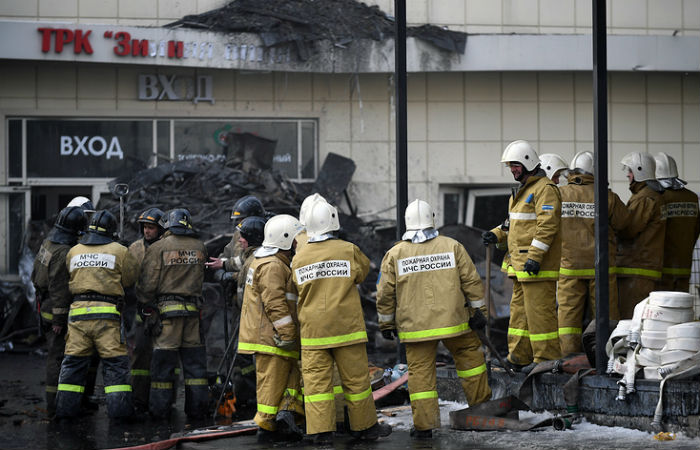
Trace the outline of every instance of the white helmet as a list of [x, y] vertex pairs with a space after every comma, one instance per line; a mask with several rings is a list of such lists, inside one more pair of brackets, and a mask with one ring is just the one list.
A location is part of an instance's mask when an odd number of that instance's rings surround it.
[[325, 198], [318, 193], [314, 193], [314, 194], [307, 196], [302, 203], [300, 208], [299, 215], [299, 220], [302, 225], [306, 227], [306, 219], [305, 215], [310, 209], [311, 205], [318, 201], [326, 202]]
[[422, 200], [416, 199], [406, 207], [405, 213], [406, 231], [415, 231], [430, 228], [434, 228], [434, 212], [432, 207], [426, 202]]
[[93, 213], [96, 211], [94, 206], [92, 202], [89, 198], [82, 196], [76, 196], [70, 201], [66, 207], [70, 207], [75, 206], [81, 207], [86, 213]]
[[311, 205], [310, 210], [305, 214], [307, 234], [309, 238], [317, 237], [329, 232], [339, 230], [340, 228], [338, 213], [337, 209], [328, 203], [327, 202], [317, 201]]
[[626, 168], [632, 171], [634, 180], [638, 182], [650, 180], [655, 180], [655, 167], [656, 165], [653, 157], [649, 154], [645, 152], [631, 152], [624, 156], [621, 161], [622, 165]]
[[677, 165], [674, 159], [670, 156], [660, 151], [654, 158], [656, 166], [655, 175], [657, 179], [676, 178], [678, 177]]
[[585, 173], [590, 174], [594, 174], [594, 156], [592, 152], [588, 151], [583, 151], [576, 154], [573, 159], [570, 166], [570, 170], [579, 170]]
[[530, 143], [524, 140], [517, 140], [510, 143], [503, 152], [501, 161], [502, 163], [517, 162], [523, 165], [525, 169], [529, 172], [535, 169], [540, 162], [540, 160], [535, 150]]
[[545, 171], [547, 177], [551, 179], [559, 171], [563, 170], [568, 169], [568, 165], [566, 163], [559, 155], [552, 153], [549, 153], [540, 155], [541, 166]]
[[262, 245], [264, 247], [278, 248], [282, 250], [287, 250], [291, 249], [294, 240], [296, 236], [303, 228], [299, 221], [293, 216], [286, 214], [282, 214], [271, 217], [266, 223], [264, 229], [264, 239]]

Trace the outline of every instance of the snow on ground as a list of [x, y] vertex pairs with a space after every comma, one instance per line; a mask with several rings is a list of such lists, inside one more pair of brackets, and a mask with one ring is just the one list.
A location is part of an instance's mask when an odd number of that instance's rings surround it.
[[[514, 448], [514, 444], [523, 449], [533, 448], [540, 449], [560, 449], [577, 448], [584, 449], [607, 448], [622, 448], [637, 449], [641, 448], [658, 449], [700, 449], [700, 438], [689, 437], [682, 433], [677, 433], [672, 441], [655, 441], [653, 433], [620, 427], [610, 427], [593, 424], [583, 419], [581, 423], [574, 424], [571, 429], [560, 431], [555, 430], [551, 427], [545, 427], [537, 431], [458, 431], [449, 429], [449, 411], [467, 408], [467, 404], [440, 400], [441, 429], [435, 433], [435, 437], [440, 436], [465, 443], [465, 448], [471, 447], [470, 443], [479, 443], [486, 448]], [[397, 431], [409, 431], [413, 425], [410, 406], [388, 408], [380, 411], [379, 418], [390, 425]], [[535, 421], [555, 416], [549, 412], [537, 412], [521, 411], [519, 416], [521, 420]], [[389, 417], [383, 411], [390, 411], [393, 416]]]

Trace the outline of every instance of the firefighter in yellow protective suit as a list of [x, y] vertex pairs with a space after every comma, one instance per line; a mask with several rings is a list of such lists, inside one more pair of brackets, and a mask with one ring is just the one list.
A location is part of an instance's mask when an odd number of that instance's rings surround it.
[[390, 339], [396, 334], [405, 345], [409, 377], [408, 382], [414, 425], [413, 436], [417, 438], [431, 438], [433, 429], [440, 427], [436, 373], [436, 358], [437, 346], [441, 341], [453, 356], [468, 404], [474, 406], [489, 399], [491, 395], [486, 372], [486, 366], [480, 340], [470, 328], [470, 317], [474, 314], [481, 317], [483, 325], [485, 308], [483, 284], [470, 257], [460, 243], [448, 237], [440, 236], [434, 225], [433, 207], [421, 200], [415, 200], [407, 206], [405, 213], [406, 229], [403, 240], [392, 247], [383, 258], [377, 293], [377, 310], [380, 330], [385, 338]]
[[160, 222], [165, 231], [161, 239], [151, 245], [146, 251], [136, 289], [138, 300], [144, 303], [142, 310], [145, 315], [158, 314], [162, 325], [160, 333], [152, 332], [151, 388], [149, 399], [149, 411], [155, 418], [165, 418], [169, 413], [173, 398], [174, 369], [181, 359], [185, 385], [185, 412], [189, 418], [201, 418], [206, 414], [208, 403], [208, 381], [206, 377], [206, 351], [200, 336], [199, 321], [199, 306], [202, 301], [202, 287], [204, 275], [204, 265], [207, 253], [204, 245], [197, 237], [192, 225], [190, 213], [185, 209], [173, 209], [163, 216]]
[[[582, 352], [581, 336], [586, 305], [592, 318], [595, 313], [595, 248], [594, 161], [592, 152], [579, 152], [573, 158], [567, 184], [559, 188], [562, 200], [561, 226], [562, 240], [561, 262], [558, 286], [558, 329], [562, 355]], [[609, 262], [614, 265], [616, 254], [617, 239], [615, 234], [628, 226], [629, 214], [626, 207], [617, 194], [608, 189], [608, 220]], [[619, 320], [619, 314], [616, 276], [612, 268], [609, 272], [609, 319]]]
[[[133, 313], [138, 306], [133, 293], [126, 297], [131, 300], [130, 308], [132, 314], [130, 318], [131, 323], [127, 334], [130, 348], [131, 378], [134, 406], [138, 411], [147, 411], [150, 388], [150, 371], [152, 348], [150, 335], [146, 334], [151, 331], [145, 327], [140, 315]], [[163, 215], [163, 211], [157, 208], [150, 208], [139, 215], [138, 221], [143, 237], [133, 242], [128, 248], [131, 254], [137, 262], [140, 268], [147, 249], [150, 245], [158, 240], [164, 231], [159, 222]]]
[[[255, 251], [255, 259], [247, 270], [238, 346], [239, 353], [255, 355], [256, 377], [257, 412], [254, 419], [259, 428], [258, 437], [259, 442], [272, 442], [278, 440], [301, 438], [304, 433], [296, 426], [303, 422], [303, 399], [301, 391], [301, 376], [298, 365], [300, 354], [298, 323], [296, 315], [296, 290], [289, 265], [292, 255], [294, 238], [302, 226], [296, 218], [285, 214], [272, 217], [265, 225], [263, 245]], [[284, 426], [278, 428], [278, 422]]]
[[319, 201], [313, 204], [306, 216], [306, 225], [309, 242], [297, 253], [292, 262], [293, 278], [299, 293], [298, 308], [302, 353], [302, 368], [307, 432], [317, 444], [331, 444], [336, 424], [332, 375], [334, 361], [337, 365], [348, 409], [350, 432], [356, 439], [375, 440], [381, 435], [388, 435], [392, 429], [387, 425], [378, 423], [370, 383], [366, 348], [367, 336], [360, 297], [356, 285], [363, 281], [369, 271], [369, 260], [354, 244], [338, 239], [335, 232], [340, 227], [337, 209], [325, 202]]
[[626, 155], [621, 161], [630, 183], [629, 188], [632, 194], [627, 203], [630, 219], [627, 227], [618, 234], [618, 251], [616, 261], [618, 280], [618, 294], [621, 319], [631, 319], [636, 304], [646, 298], [651, 291], [655, 290], [656, 284], [661, 278], [664, 258], [664, 245], [666, 221], [662, 213], [664, 202], [662, 196], [664, 189], [655, 178], [655, 162], [653, 156], [643, 152], [633, 152]]
[[50, 416], [55, 415], [57, 390], [61, 363], [64, 356], [66, 328], [69, 308], [72, 298], [69, 288], [69, 273], [66, 264], [66, 256], [71, 247], [77, 243], [78, 238], [85, 228], [87, 223], [86, 215], [81, 207], [67, 207], [60, 211], [53, 227], [48, 236], [43, 242], [34, 261], [31, 278], [37, 294], [37, 298], [42, 324], [46, 324], [47, 353], [45, 386], [47, 410]]
[[124, 288], [133, 286], [137, 276], [137, 264], [124, 246], [113, 241], [117, 225], [116, 219], [109, 211], [97, 211], [91, 219], [87, 233], [76, 246], [72, 247], [65, 258], [70, 276], [69, 288], [73, 298], [68, 316], [68, 331], [64, 357], [61, 367], [56, 404], [56, 417], [74, 417], [80, 412], [80, 404], [91, 357], [96, 350], [102, 360], [104, 385], [108, 415], [112, 418], [127, 418], [133, 413], [131, 386], [129, 382], [129, 359], [120, 327], [120, 311], [124, 295]]
[[500, 226], [484, 233], [482, 237], [485, 245], [507, 242], [509, 257], [508, 275], [513, 279], [513, 293], [510, 305], [510, 318], [508, 332], [508, 361], [517, 370], [528, 372], [539, 362], [561, 358], [557, 327], [556, 298], [556, 281], [559, 276], [559, 266], [561, 254], [561, 242], [560, 223], [561, 201], [558, 189], [545, 175], [536, 152], [527, 141], [520, 140], [510, 143], [504, 150], [501, 161], [508, 165], [515, 180], [520, 182], [520, 186], [514, 190], [509, 202], [509, 232]]
[[656, 169], [655, 174], [658, 181], [665, 189], [662, 198], [664, 202], [664, 211], [666, 219], [666, 224], [662, 278], [657, 285], [657, 290], [689, 292], [689, 283], [692, 265], [692, 257], [693, 249], [700, 233], [700, 219], [697, 194], [685, 188], [685, 182], [679, 178], [675, 160], [667, 154], [660, 152], [655, 157]]

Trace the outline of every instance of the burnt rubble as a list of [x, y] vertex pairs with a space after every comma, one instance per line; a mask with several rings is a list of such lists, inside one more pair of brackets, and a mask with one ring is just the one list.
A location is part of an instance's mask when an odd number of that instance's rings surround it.
[[[343, 47], [354, 40], [367, 39], [378, 41], [393, 39], [395, 23], [393, 18], [384, 13], [378, 6], [372, 6], [353, 0], [267, 0], [263, 2], [256, 0], [233, 0], [222, 7], [196, 15], [188, 15], [165, 26], [170, 28], [181, 27], [231, 33], [257, 33], [266, 47], [288, 44], [294, 44], [300, 59], [304, 61], [308, 59], [317, 41], [328, 40], [338, 47]], [[443, 50], [463, 54], [466, 46], [467, 33], [453, 31], [427, 24], [416, 27], [407, 27], [407, 37], [415, 37], [430, 43]]]

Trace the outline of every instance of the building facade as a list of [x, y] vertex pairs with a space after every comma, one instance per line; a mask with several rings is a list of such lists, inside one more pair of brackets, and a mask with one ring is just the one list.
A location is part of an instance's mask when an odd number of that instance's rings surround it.
[[[193, 158], [222, 159], [222, 137], [228, 131], [249, 132], [277, 141], [273, 166], [295, 181], [312, 182], [327, 153], [334, 152], [353, 159], [358, 166], [348, 192], [359, 215], [368, 218], [395, 218], [395, 192], [393, 46], [391, 41], [358, 40], [343, 48], [321, 43], [314, 57], [302, 62], [290, 47], [267, 48], [255, 34], [228, 34], [161, 27], [188, 14], [197, 14], [225, 5], [223, 0], [35, 0], [0, 2], [0, 206], [0, 275], [12, 278], [18, 271], [18, 252], [29, 220], [50, 217], [77, 194], [97, 198], [106, 192], [109, 179], [164, 162]], [[468, 33], [465, 54], [452, 54], [410, 37], [408, 41], [408, 199], [423, 198], [437, 207], [439, 224], [462, 222], [485, 229], [498, 223], [514, 180], [499, 161], [503, 147], [516, 138], [530, 140], [540, 153], [556, 152], [569, 161], [577, 151], [593, 150], [593, 104], [590, 0], [409, 0], [408, 25], [429, 23]], [[628, 199], [627, 181], [618, 161], [629, 151], [666, 152], [675, 158], [690, 190], [700, 192], [700, 0], [609, 0], [607, 7], [609, 42], [609, 175], [613, 191]], [[368, 1], [392, 16], [393, 0]]]

